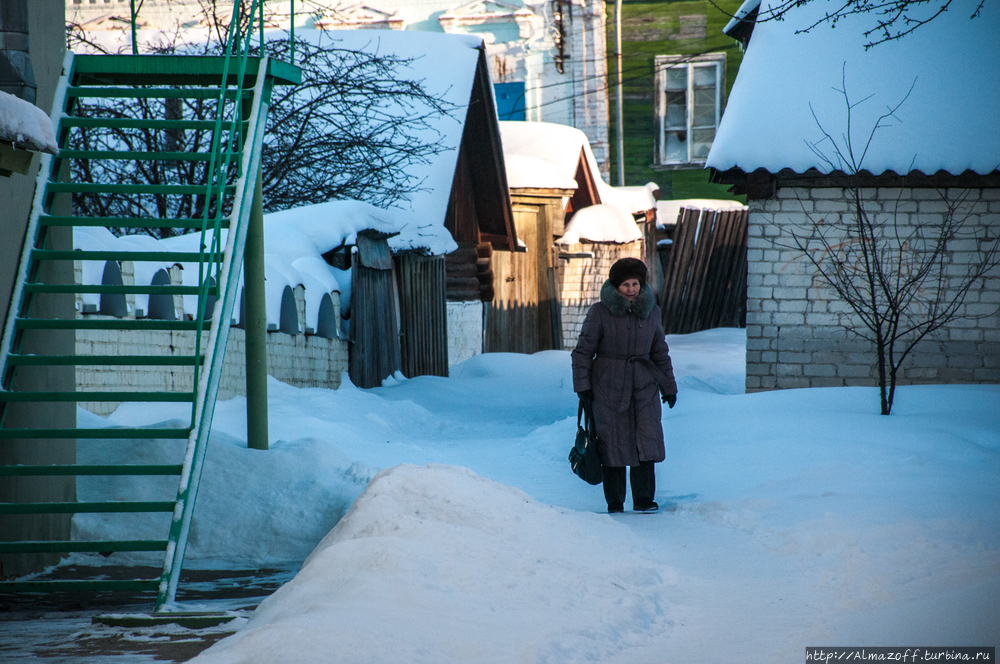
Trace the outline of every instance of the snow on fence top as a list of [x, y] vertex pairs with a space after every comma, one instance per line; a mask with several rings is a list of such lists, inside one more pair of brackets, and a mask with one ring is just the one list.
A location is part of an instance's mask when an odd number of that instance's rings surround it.
[[[346, 307], [349, 296], [351, 273], [328, 266], [322, 255], [330, 250], [355, 243], [359, 231], [370, 229], [393, 235], [388, 241], [392, 251], [417, 250], [432, 254], [446, 253], [458, 248], [444, 226], [426, 224], [416, 215], [398, 210], [384, 210], [364, 202], [344, 200], [297, 208], [265, 215], [264, 220], [265, 250], [265, 279], [267, 323], [280, 325], [281, 301], [285, 287], [303, 286], [306, 306], [306, 326], [317, 330], [320, 305], [326, 293], [340, 292]], [[143, 235], [116, 237], [105, 228], [76, 227], [74, 231], [74, 248], [84, 250], [148, 251], [198, 251], [201, 234], [196, 233], [160, 240]], [[198, 286], [198, 267], [196, 263], [178, 263], [135, 262], [134, 267], [134, 283], [149, 285], [158, 272], [180, 265], [182, 285]], [[98, 261], [82, 261], [82, 284], [101, 285], [105, 266]], [[183, 296], [184, 313], [196, 317], [197, 297]], [[149, 312], [148, 295], [136, 295], [136, 308]], [[94, 294], [83, 295], [83, 303], [98, 305], [100, 296]]]
[[59, 152], [52, 122], [49, 115], [33, 104], [7, 93], [0, 91], [0, 141], [14, 144], [27, 149], [55, 154]]
[[614, 205], [630, 213], [642, 212], [654, 207], [655, 200], [649, 187], [613, 187], [601, 180], [599, 168], [585, 133], [578, 129], [564, 125], [542, 122], [500, 121], [500, 126], [508, 183], [511, 188], [577, 188], [575, 177], [582, 153], [591, 173], [594, 177], [602, 203]]
[[683, 208], [720, 211], [727, 210], [746, 210], [747, 206], [737, 201], [716, 199], [679, 199], [677, 200], [657, 201], [657, 228], [663, 228], [676, 225], [679, 212]]
[[[840, 142], [848, 129], [844, 96], [837, 90], [845, 87], [852, 103], [860, 102], [851, 113], [851, 138], [859, 154], [879, 117], [898, 104], [904, 102], [876, 133], [860, 168], [877, 175], [888, 171], [904, 174], [913, 170], [931, 174], [943, 170], [956, 175], [969, 170], [984, 175], [1000, 167], [1000, 124], [996, 123], [1000, 100], [1000, 54], [1000, 3], [985, 2], [978, 18], [970, 19], [978, 0], [956, 0], [949, 10], [902, 38], [865, 49], [864, 31], [873, 27], [876, 18], [865, 14], [839, 19], [834, 30], [826, 22], [799, 34], [842, 3], [819, 0], [789, 10], [784, 20], [759, 22], [754, 29], [706, 165], [719, 170], [738, 168], [747, 173], [761, 168], [774, 173], [786, 168], [801, 173], [813, 167], [824, 173], [847, 169], [847, 164], [830, 166], [811, 149], [808, 142], [832, 159], [834, 151], [817, 124]], [[778, 0], [761, 0], [760, 14], [765, 17]], [[910, 8], [909, 13], [935, 10]]]

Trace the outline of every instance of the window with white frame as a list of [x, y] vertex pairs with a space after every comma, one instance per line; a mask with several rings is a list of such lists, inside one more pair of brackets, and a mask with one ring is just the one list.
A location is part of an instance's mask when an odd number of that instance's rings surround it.
[[656, 114], [657, 135], [655, 143], [655, 165], [669, 169], [704, 164], [713, 143], [723, 109], [725, 85], [725, 53], [713, 53], [694, 56], [657, 56], [655, 60]]

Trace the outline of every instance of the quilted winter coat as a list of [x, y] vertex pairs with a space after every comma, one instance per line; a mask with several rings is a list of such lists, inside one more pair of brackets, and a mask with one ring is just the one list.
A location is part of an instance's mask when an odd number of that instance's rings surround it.
[[665, 455], [660, 394], [676, 394], [677, 388], [661, 322], [661, 314], [648, 284], [643, 284], [639, 294], [632, 304], [607, 280], [602, 287], [600, 301], [592, 306], [583, 324], [578, 344], [572, 353], [574, 391], [592, 390], [594, 397], [594, 415], [599, 441], [598, 448], [603, 465], [615, 467], [634, 466], [643, 461], [663, 462]]

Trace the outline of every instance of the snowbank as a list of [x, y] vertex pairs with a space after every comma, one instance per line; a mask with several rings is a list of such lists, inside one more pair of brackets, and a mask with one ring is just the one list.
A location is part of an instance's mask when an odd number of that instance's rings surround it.
[[0, 90], [0, 141], [7, 143], [14, 143], [27, 149], [55, 154], [59, 152], [52, 122], [49, 115], [33, 104]]
[[670, 569], [653, 569], [634, 534], [607, 516], [569, 511], [540, 504], [526, 494], [457, 467], [401, 465], [379, 473], [344, 518], [308, 558], [296, 578], [262, 603], [245, 628], [192, 662], [209, 663], [290, 661], [324, 661], [334, 652], [338, 662], [402, 662], [601, 661], [641, 643], [643, 632], [672, 632], [669, 598]]
[[[812, 167], [826, 173], [832, 169], [807, 144], [813, 143], [831, 159], [834, 151], [817, 124], [840, 142], [848, 127], [845, 99], [837, 90], [845, 87], [853, 104], [851, 131], [855, 149], [860, 153], [879, 117], [901, 102], [901, 106], [876, 134], [861, 166], [872, 173], [920, 171], [928, 175], [943, 170], [956, 175], [968, 170], [983, 174], [995, 171], [1000, 163], [1000, 130], [996, 122], [996, 109], [1000, 107], [1000, 86], [983, 83], [1000, 79], [1000, 4], [958, 0], [941, 15], [902, 38], [866, 49], [864, 31], [873, 27], [876, 20], [866, 13], [839, 18], [834, 31], [827, 22], [798, 34], [833, 9], [833, 1], [818, 0], [790, 10], [782, 21], [764, 21], [755, 26], [706, 165], [721, 170], [737, 167], [748, 173], [760, 167], [774, 173], [786, 167], [800, 173]], [[762, 0], [759, 14], [764, 17], [779, 0]], [[980, 17], [969, 20], [980, 4]]]
[[[271, 451], [246, 449], [246, 399], [219, 402], [192, 531], [190, 568], [308, 560], [298, 578], [263, 604], [243, 631], [202, 654], [201, 662], [317, 662], [335, 658], [344, 662], [585, 662], [652, 664], [675, 662], [800, 662], [805, 644], [884, 645], [888, 643], [995, 644], [1000, 577], [1000, 385], [902, 386], [892, 416], [880, 416], [877, 388], [802, 389], [743, 395], [746, 338], [743, 329], [719, 329], [667, 338], [680, 391], [676, 407], [662, 411], [668, 459], [657, 465], [657, 501], [676, 510], [655, 515], [606, 515], [602, 492], [571, 475], [566, 458], [577, 424], [569, 352], [482, 355], [455, 366], [450, 378], [424, 376], [365, 391], [344, 382], [339, 390], [301, 389], [268, 380]], [[80, 426], [140, 426], [187, 421], [184, 404], [126, 404], [107, 419], [81, 413]], [[80, 441], [79, 463], [177, 463], [182, 450], [155, 443], [139, 446], [142, 457], [120, 459], [118, 442]], [[74, 515], [77, 537], [98, 539], [120, 515]], [[95, 490], [100, 477], [84, 477], [77, 484], [81, 500], [116, 498]], [[150, 478], [124, 478], [142, 489], [129, 500], [159, 500]], [[71, 561], [118, 564], [126, 554], [74, 556]], [[128, 537], [159, 539], [163, 528]]]

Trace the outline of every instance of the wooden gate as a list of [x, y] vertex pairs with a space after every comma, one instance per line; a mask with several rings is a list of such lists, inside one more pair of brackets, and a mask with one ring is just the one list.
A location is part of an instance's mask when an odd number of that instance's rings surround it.
[[515, 204], [513, 208], [514, 221], [518, 239], [525, 245], [526, 251], [512, 252], [494, 252], [492, 256], [494, 299], [486, 305], [485, 352], [507, 352], [530, 353], [553, 348], [552, 299], [549, 272], [551, 236], [544, 210], [541, 206]]
[[445, 256], [423, 256], [413, 253], [406, 253], [397, 257], [400, 307], [400, 352], [402, 373], [409, 378], [422, 375], [448, 376], [448, 347]]
[[364, 231], [358, 234], [356, 259], [353, 265], [350, 324], [350, 338], [351, 342], [349, 374], [353, 383], [359, 387], [368, 388], [380, 386], [383, 380], [400, 369], [400, 345], [397, 318], [397, 299], [394, 278], [393, 262], [385, 236]]

